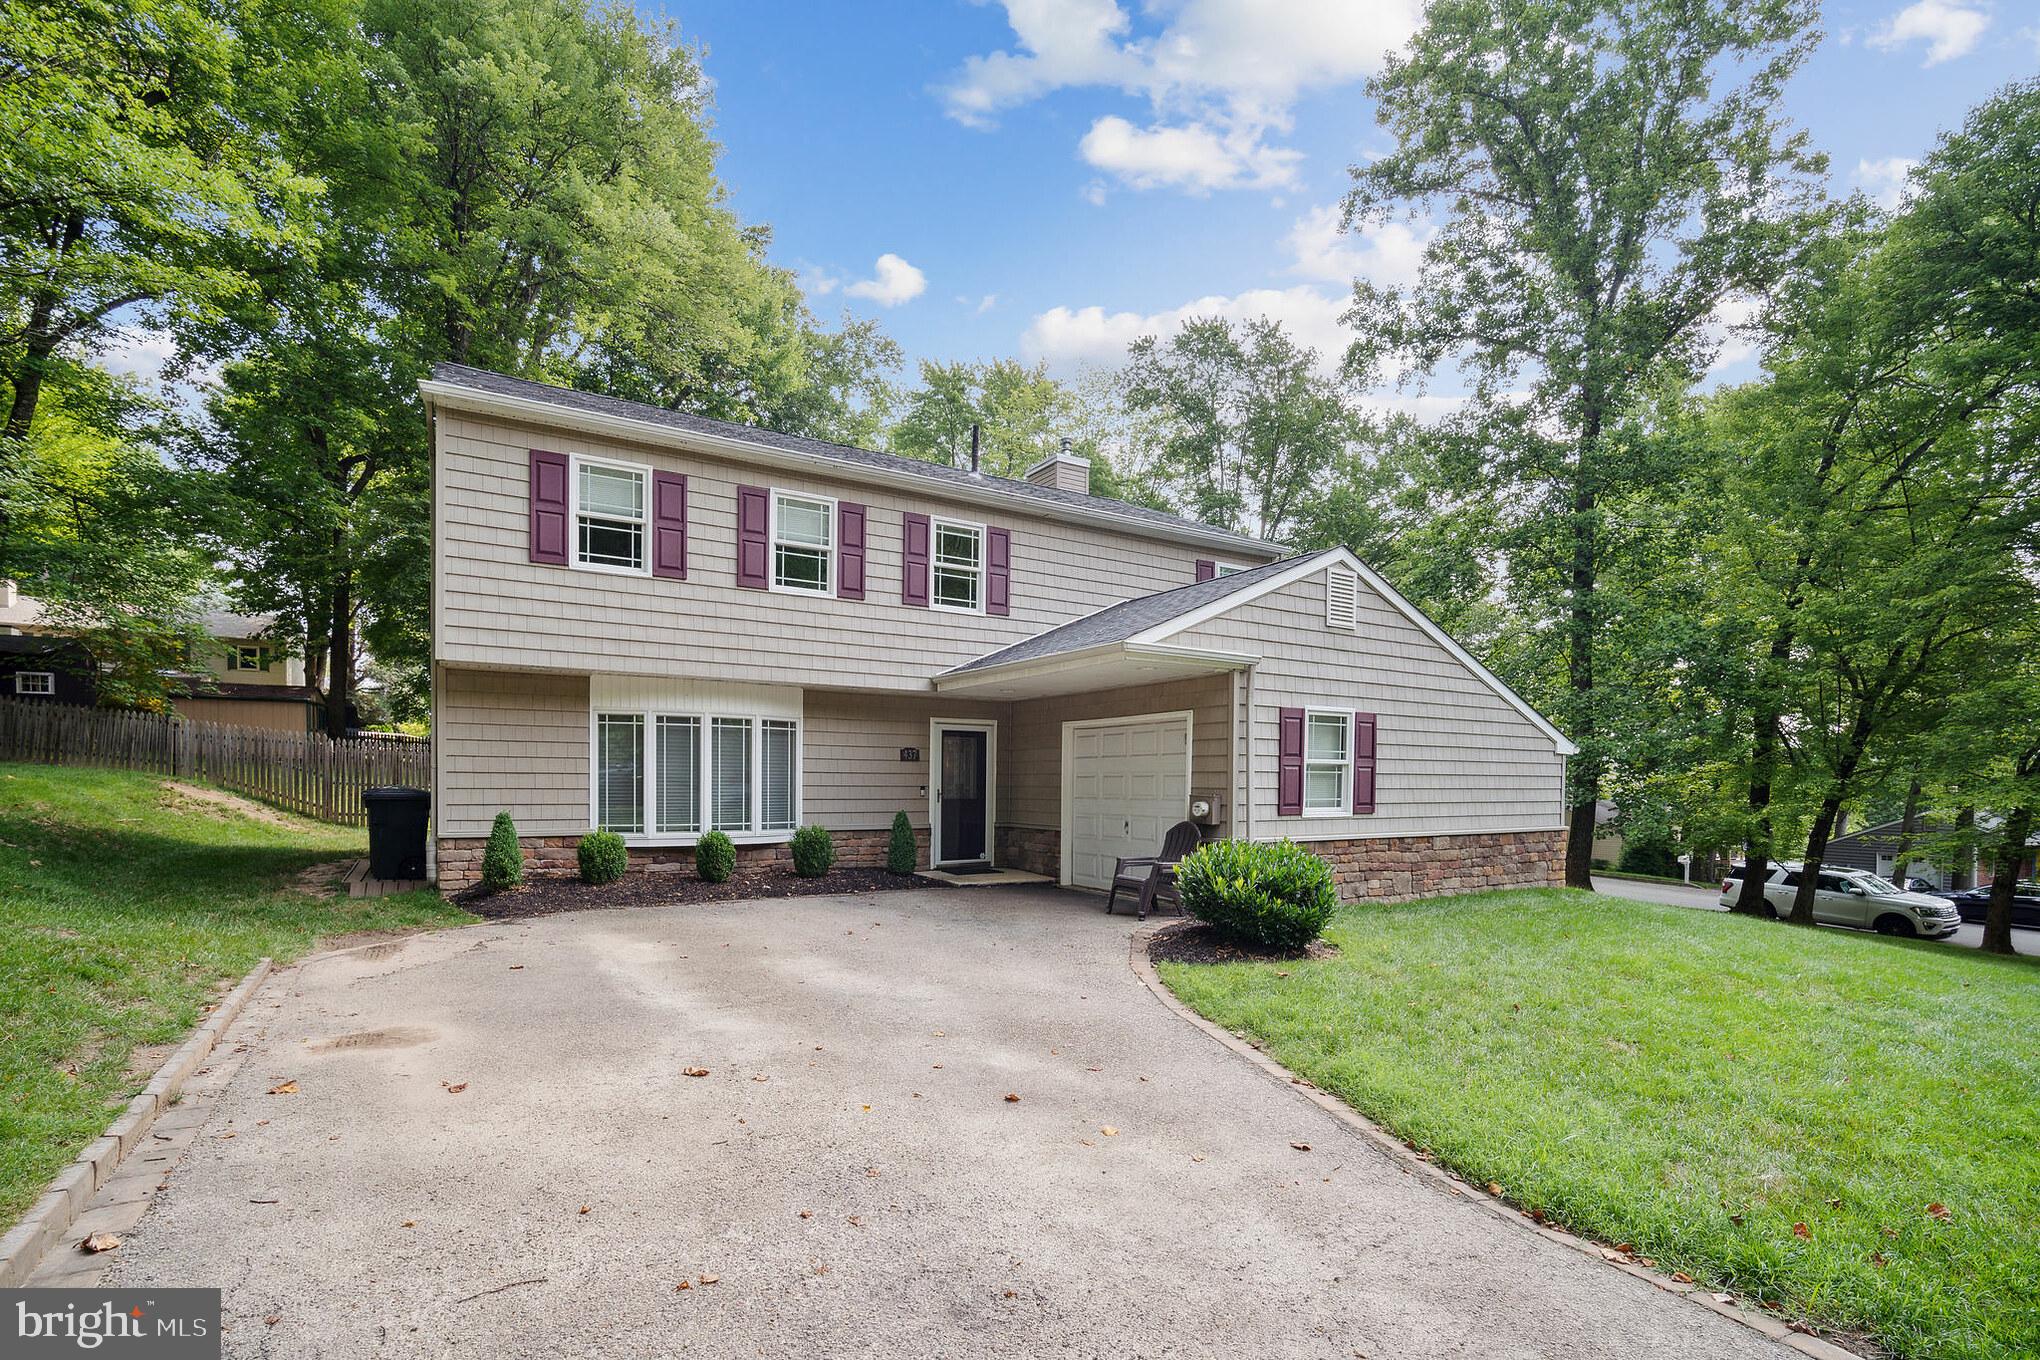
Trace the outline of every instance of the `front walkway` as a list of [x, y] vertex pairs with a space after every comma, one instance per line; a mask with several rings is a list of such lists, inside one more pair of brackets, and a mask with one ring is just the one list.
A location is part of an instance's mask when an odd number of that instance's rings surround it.
[[224, 1287], [230, 1356], [973, 1356], [1768, 1357], [1790, 1354], [1748, 1330], [1454, 1199], [1164, 1008], [1127, 967], [1128, 921], [1055, 890], [1009, 887], [580, 913], [436, 933], [287, 970], [253, 1001], [222, 1047], [249, 1046], [164, 1191], [114, 1256], [108, 1284]]

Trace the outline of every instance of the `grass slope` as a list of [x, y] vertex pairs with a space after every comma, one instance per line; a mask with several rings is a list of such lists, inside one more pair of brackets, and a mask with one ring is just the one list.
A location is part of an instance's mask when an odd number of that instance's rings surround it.
[[239, 978], [263, 955], [288, 960], [333, 933], [446, 924], [470, 918], [429, 893], [379, 899], [317, 899], [286, 890], [294, 873], [312, 864], [364, 853], [364, 833], [288, 818], [272, 822], [174, 797], [157, 778], [127, 773], [0, 763], [0, 1230], [17, 1220], [56, 1171], [96, 1136], [153, 1072], [129, 1074], [132, 1049], [181, 1041], [220, 986]]
[[2040, 1355], [2040, 967], [1969, 951], [1545, 889], [1343, 911], [1328, 933], [1339, 958], [1279, 965], [1162, 966], [1164, 981], [1208, 1019], [1259, 1038], [1274, 1057], [1478, 1183], [1499, 1182], [1510, 1200], [1591, 1239], [1634, 1246], [1659, 1265], [1835, 1328], [1869, 1332], [1899, 1356], [1951, 1360]]

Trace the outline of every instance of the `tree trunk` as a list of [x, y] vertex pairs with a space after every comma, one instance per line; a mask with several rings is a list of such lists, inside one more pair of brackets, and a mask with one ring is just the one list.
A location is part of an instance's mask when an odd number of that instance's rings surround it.
[[1591, 480], [1600, 424], [1599, 410], [1590, 406], [1584, 421], [1573, 498], [1571, 593], [1568, 645], [1568, 681], [1575, 697], [1574, 711], [1585, 730], [1579, 733], [1583, 748], [1569, 772], [1572, 795], [1565, 859], [1566, 886], [1591, 891], [1592, 846], [1602, 767], [1594, 700], [1595, 591], [1597, 582], [1596, 490]]
[[1974, 827], [1975, 811], [1974, 806], [1966, 806], [1958, 810], [1955, 822], [1955, 828], [1958, 834], [1959, 857], [1951, 877], [1951, 887], [1957, 891], [1964, 891], [1974, 886], [1974, 873], [1977, 857], [1974, 847], [1968, 843], [1967, 833]]
[[1774, 836], [1772, 816], [1770, 809], [1777, 750], [1780, 737], [1780, 719], [1774, 711], [1757, 714], [1753, 739], [1752, 773], [1747, 797], [1752, 819], [1742, 888], [1730, 910], [1736, 914], [1767, 916], [1772, 914], [1765, 893]]
[[1812, 827], [1789, 920], [1794, 925], [1812, 925], [1816, 923], [1813, 908], [1822, 862], [1842, 807], [1842, 792], [1839, 786], [1823, 801]]
[[2011, 911], [2018, 875], [2034, 820], [2034, 810], [2029, 804], [2014, 808], [2007, 817], [1994, 863], [1994, 874], [1986, 914], [1981, 948], [1985, 951], [2009, 955], [2015, 953], [2011, 935]]
[[[346, 735], [354, 659], [352, 629], [351, 575], [343, 565], [334, 583], [332, 612], [328, 642], [328, 677], [325, 726], [328, 736], [338, 739]], [[334, 536], [335, 563], [342, 563], [340, 533], [336, 530]]]
[[1894, 876], [1903, 888], [1913, 842], [1918, 805], [1922, 790], [1920, 779], [1916, 775], [1910, 781], [1901, 821], [1901, 830], [1894, 854]]

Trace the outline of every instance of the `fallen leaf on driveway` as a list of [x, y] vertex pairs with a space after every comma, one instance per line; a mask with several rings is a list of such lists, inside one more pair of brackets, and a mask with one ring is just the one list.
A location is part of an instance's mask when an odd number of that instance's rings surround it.
[[1301, 1141], [1291, 1141], [1290, 1146], [1294, 1149], [1300, 1151], [1307, 1151], [1311, 1150], [1311, 1144]]
[[1102, 1136], [1109, 1137], [1119, 1136], [1119, 1131], [1118, 1127], [1107, 1125], [1101, 1127], [1100, 1132]]
[[1695, 1283], [1693, 1277], [1686, 1273], [1681, 1271], [1674, 1271], [1671, 1277], [1675, 1282], [1687, 1284]]
[[442, 1085], [449, 1094], [459, 1094], [467, 1089], [468, 1083], [464, 1082], [453, 1084], [442, 1082]]
[[1190, 1159], [1195, 1163], [1200, 1163], [1204, 1161], [1205, 1157], [1201, 1155], [1192, 1155]]
[[87, 1253], [96, 1254], [115, 1249], [122, 1245], [121, 1237], [110, 1233], [95, 1233], [87, 1236], [79, 1244], [80, 1250]]
[[719, 1275], [710, 1273], [703, 1273], [698, 1275], [699, 1283], [705, 1286], [715, 1284], [719, 1282]]
[[271, 1095], [280, 1095], [295, 1094], [299, 1092], [298, 1083], [294, 1080], [287, 1080], [272, 1088], [267, 1092]]
[[273, 1327], [280, 1322], [280, 1315], [269, 1315], [264, 1318], [265, 1325]]
[[698, 1067], [687, 1067], [683, 1069], [683, 1075], [690, 1077], [705, 1077], [709, 1075], [709, 1069]]
[[688, 1291], [693, 1287], [691, 1281], [683, 1280], [675, 1284], [675, 1292], [681, 1292]]
[[590, 1213], [590, 1206], [585, 1204], [579, 1207], [578, 1213], [581, 1215], [586, 1215]]
[[1015, 1093], [1007, 1093], [1003, 1099], [1008, 1103], [1019, 1103], [1020, 1097]]
[[[1504, 1192], [1502, 1186], [1495, 1181], [1491, 1181], [1486, 1184], [1486, 1189], [1489, 1194], [1498, 1197], [1502, 1196]], [[1633, 1250], [1633, 1248], [1620, 1248], [1623, 1250]]]
[[414, 1228], [416, 1225], [415, 1220], [405, 1220], [400, 1226], [404, 1228]]
[[798, 1217], [804, 1220], [812, 1218], [812, 1211], [803, 1210], [799, 1212]]
[[769, 1076], [761, 1074], [753, 1076], [752, 1081], [758, 1083], [764, 1083], [770, 1080]]
[[509, 965], [509, 970], [513, 971], [522, 970], [526, 965]]

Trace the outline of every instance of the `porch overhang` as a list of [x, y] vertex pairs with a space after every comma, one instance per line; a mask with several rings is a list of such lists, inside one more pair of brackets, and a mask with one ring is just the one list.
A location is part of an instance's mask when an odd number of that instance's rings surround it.
[[996, 700], [1023, 700], [1129, 687], [1241, 670], [1260, 660], [1256, 655], [1124, 640], [1050, 655], [945, 672], [933, 678], [938, 693]]

